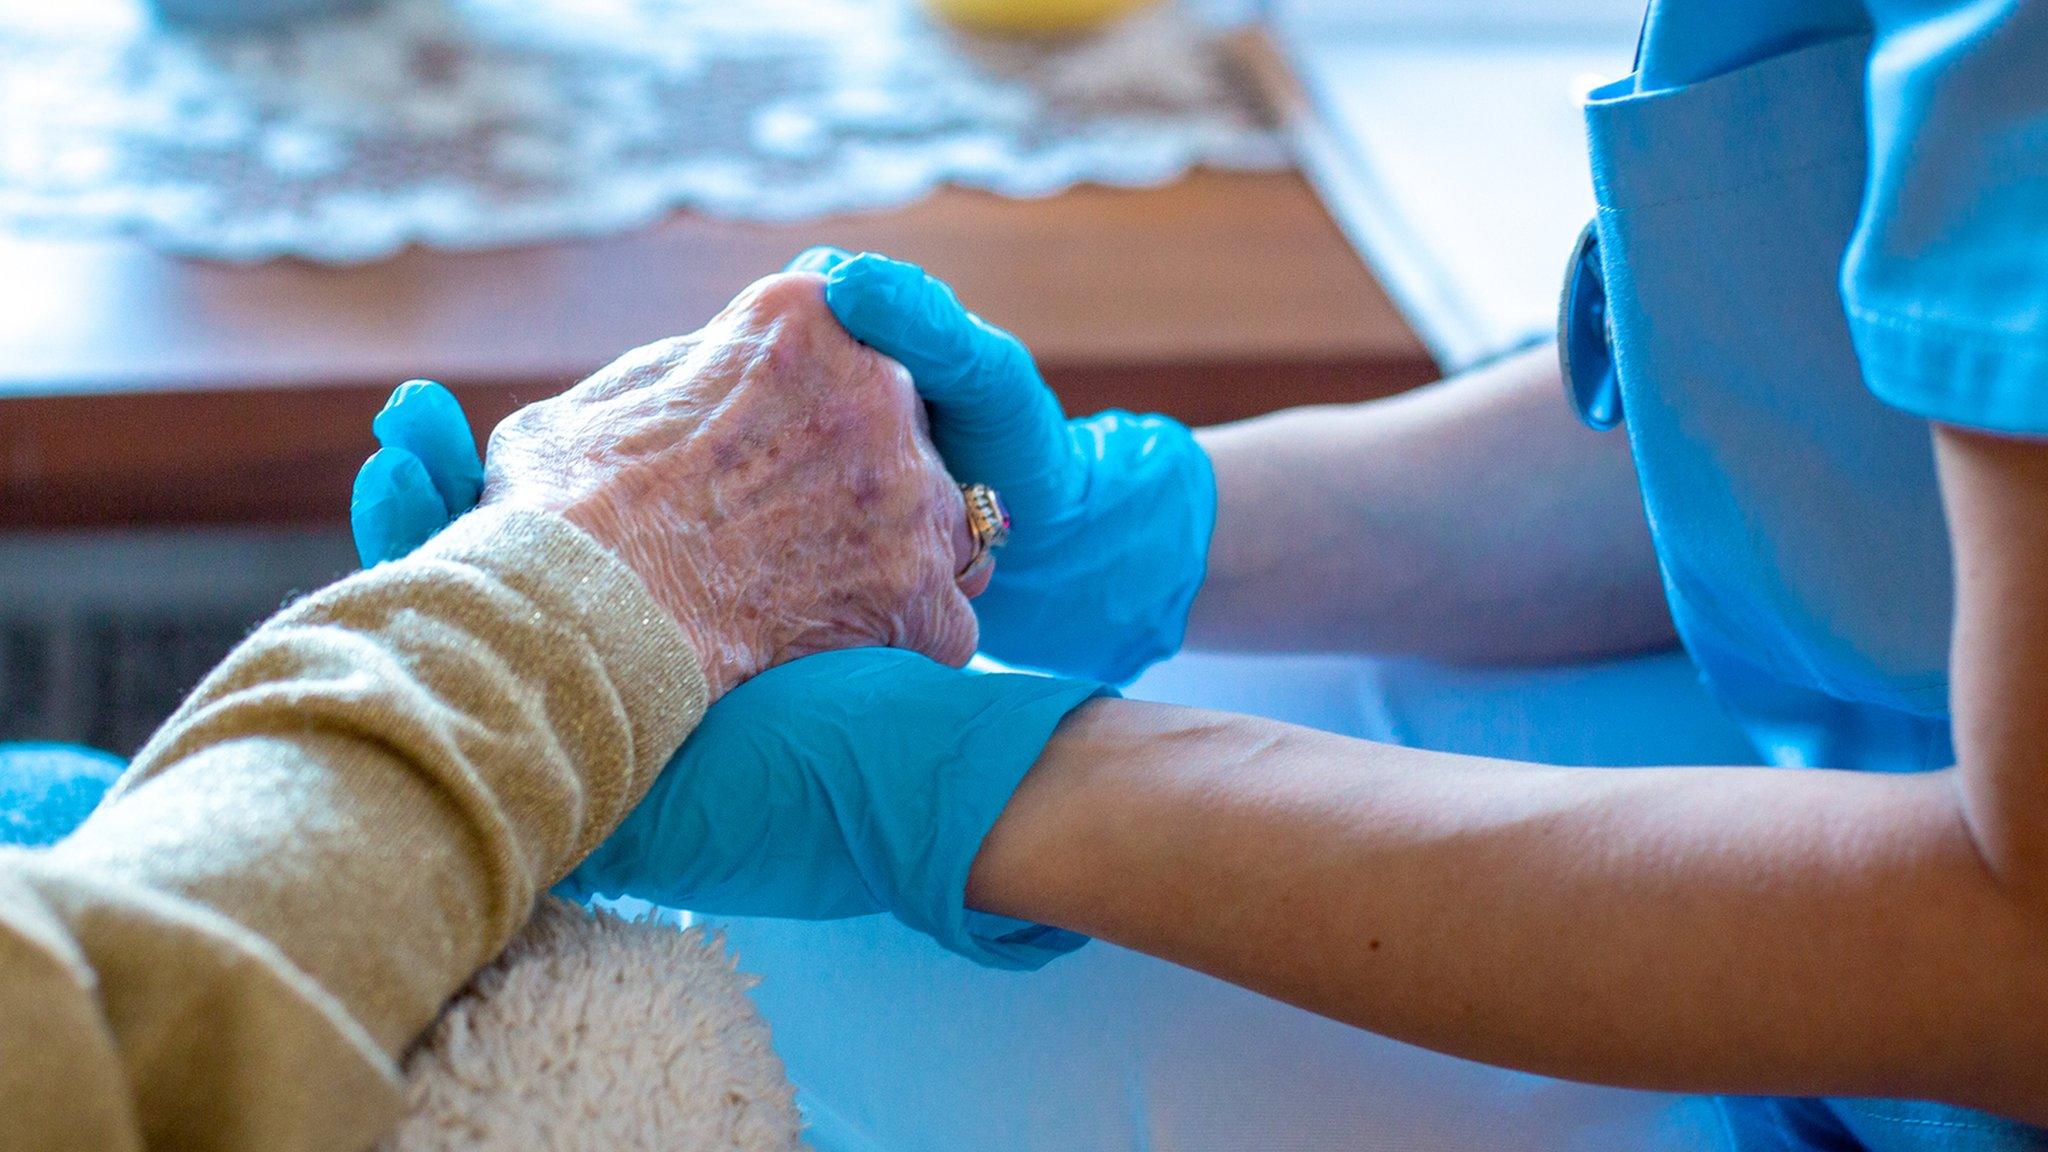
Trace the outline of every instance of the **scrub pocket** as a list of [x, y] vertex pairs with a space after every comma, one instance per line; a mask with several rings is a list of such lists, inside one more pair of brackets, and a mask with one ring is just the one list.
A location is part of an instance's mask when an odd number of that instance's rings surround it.
[[[1638, 94], [1631, 79], [1594, 91], [1586, 110], [1598, 205], [1597, 234], [1620, 395], [1675, 622], [1707, 681], [1774, 764], [1919, 771], [1951, 762], [1946, 706], [1950, 582], [1948, 545], [1925, 422], [1880, 403], [1865, 388], [1839, 293], [1840, 264], [1860, 212], [1866, 169], [1864, 94], [1869, 37], [1856, 35], [1801, 48], [1693, 85]], [[1987, 1116], [1938, 1105], [1873, 1101], [1732, 1099], [1721, 1102], [1731, 1144], [1739, 1152], [1999, 1152], [2048, 1148], [2043, 1132]]]
[[1951, 595], [1947, 540], [1925, 422], [1880, 403], [1865, 388], [1839, 293], [1840, 262], [1858, 218], [1865, 173], [1864, 69], [1871, 41], [1862, 35], [1822, 42], [1689, 86], [1638, 94], [1629, 80], [1593, 92], [1586, 111], [1599, 212], [1596, 223], [1622, 403], [1677, 627], [1708, 679], [1779, 763], [1912, 769], [1947, 755], [1946, 676]]

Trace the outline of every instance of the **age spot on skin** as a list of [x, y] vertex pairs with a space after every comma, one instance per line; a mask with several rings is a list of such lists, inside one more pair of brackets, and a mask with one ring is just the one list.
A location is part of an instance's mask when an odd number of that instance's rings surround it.
[[888, 493], [888, 487], [881, 476], [871, 469], [863, 467], [848, 479], [846, 490], [856, 508], [866, 509], [876, 506]]

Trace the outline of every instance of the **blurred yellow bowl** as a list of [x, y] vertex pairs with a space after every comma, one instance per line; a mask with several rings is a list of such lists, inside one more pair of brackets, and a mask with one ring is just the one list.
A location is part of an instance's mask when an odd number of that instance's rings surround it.
[[927, 0], [929, 7], [947, 21], [972, 30], [1008, 35], [1057, 36], [1088, 31], [1121, 16], [1152, 4], [1157, 0]]

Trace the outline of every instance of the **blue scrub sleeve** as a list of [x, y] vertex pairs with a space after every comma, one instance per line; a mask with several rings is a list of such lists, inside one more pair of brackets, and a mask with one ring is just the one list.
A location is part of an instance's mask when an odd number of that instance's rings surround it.
[[1878, 398], [1929, 419], [2003, 433], [2048, 435], [2048, 81], [2048, 5], [2034, 0], [1871, 0], [1877, 35], [1868, 73], [1870, 166], [1863, 211], [1843, 268], [1843, 294], [1864, 376]]

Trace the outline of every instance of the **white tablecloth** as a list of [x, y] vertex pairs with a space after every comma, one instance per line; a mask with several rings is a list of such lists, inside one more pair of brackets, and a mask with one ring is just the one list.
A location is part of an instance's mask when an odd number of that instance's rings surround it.
[[157, 28], [127, 0], [0, 0], [0, 228], [139, 234], [171, 250], [237, 260], [293, 255], [338, 262], [374, 259], [410, 242], [455, 247], [498, 245], [625, 229], [682, 207], [760, 221], [902, 205], [949, 181], [1022, 197], [1048, 194], [1082, 181], [1135, 186], [1171, 180], [1196, 165], [1259, 169], [1284, 164], [1286, 153], [1200, 15], [1169, 6], [1089, 39], [1060, 46], [972, 39], [936, 24], [911, 0], [391, 0], [372, 10], [275, 33], [199, 34]]

